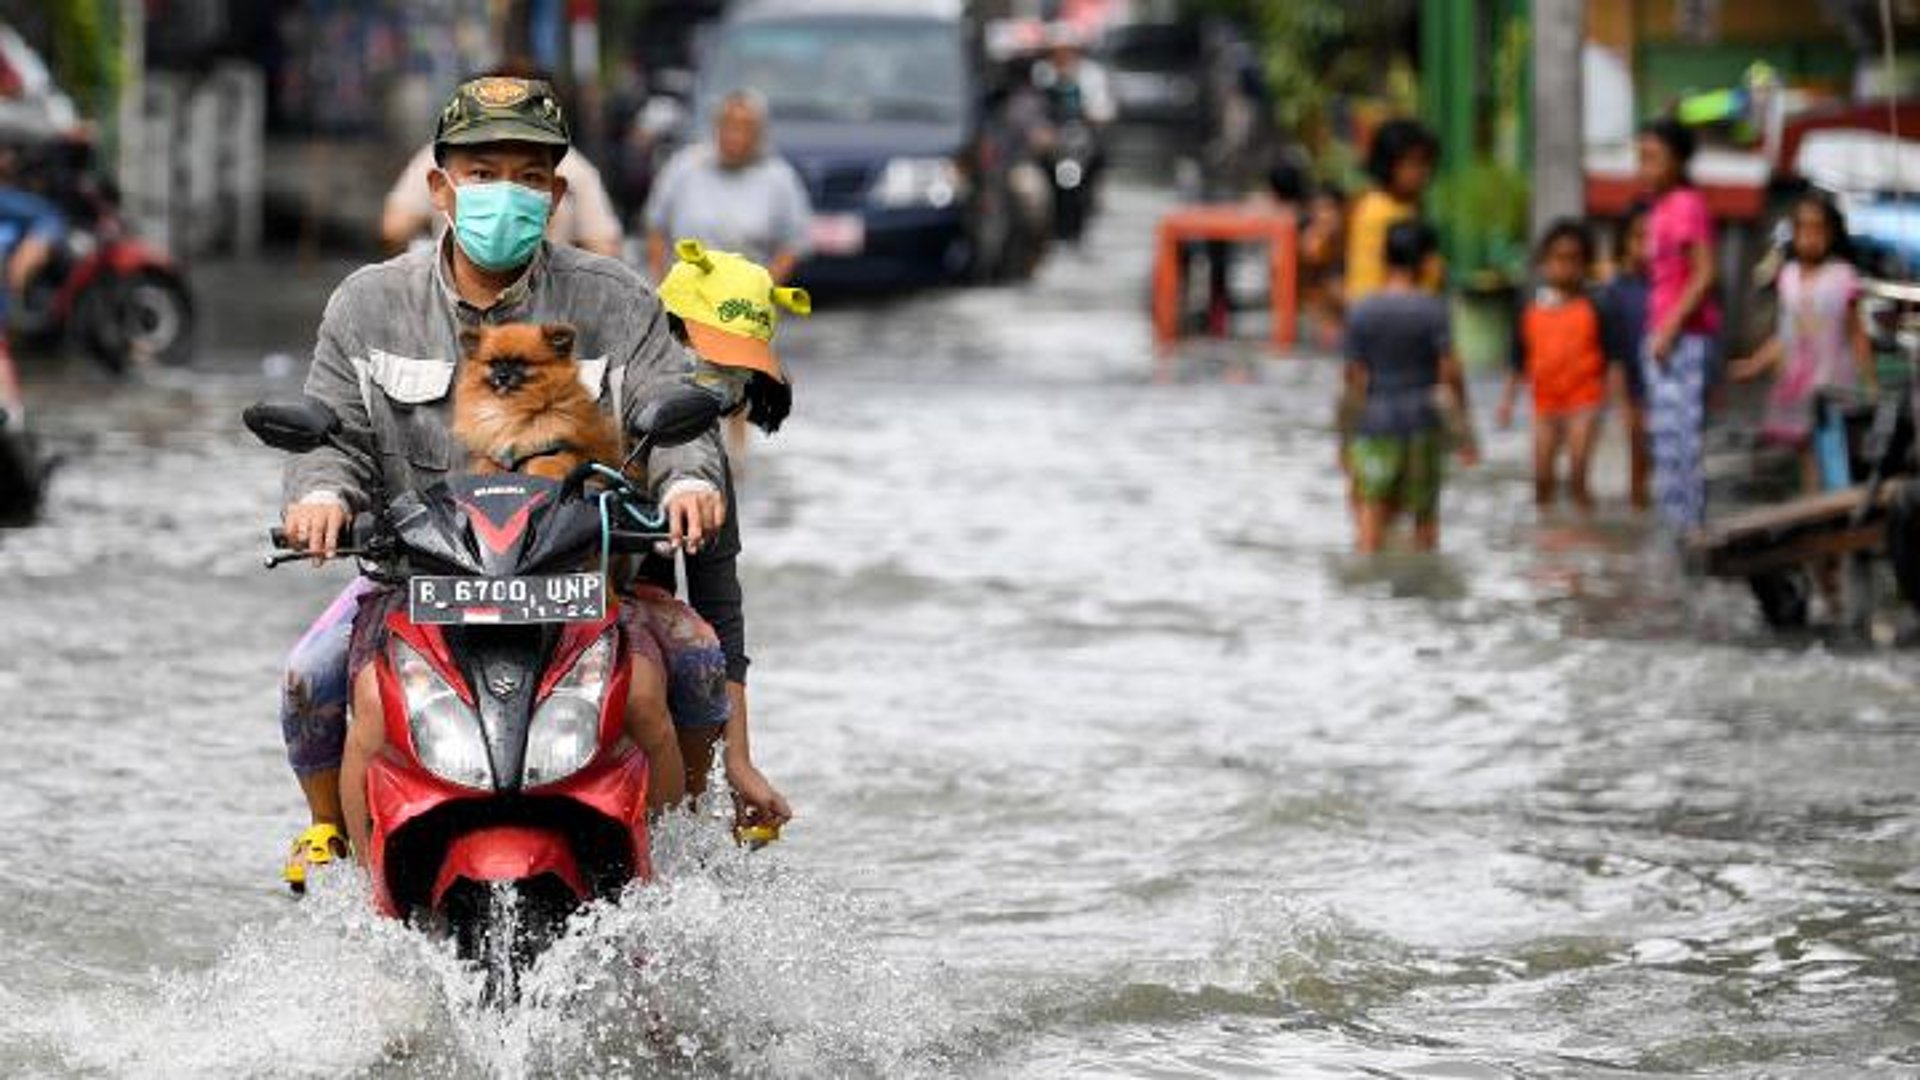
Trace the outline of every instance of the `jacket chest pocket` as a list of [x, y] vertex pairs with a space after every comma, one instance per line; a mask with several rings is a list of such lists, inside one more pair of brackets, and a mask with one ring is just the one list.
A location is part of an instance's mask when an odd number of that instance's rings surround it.
[[[450, 419], [450, 391], [455, 368], [454, 361], [406, 357], [371, 349], [365, 368], [370, 397], [377, 393], [392, 429], [383, 434], [382, 445], [415, 466], [438, 472], [450, 471], [454, 462], [454, 441], [448, 426]], [[369, 411], [375, 413], [373, 400], [368, 401]]]
[[597, 401], [601, 400], [607, 378], [608, 358], [603, 355], [596, 357], [584, 357], [575, 359], [579, 381], [591, 399]]

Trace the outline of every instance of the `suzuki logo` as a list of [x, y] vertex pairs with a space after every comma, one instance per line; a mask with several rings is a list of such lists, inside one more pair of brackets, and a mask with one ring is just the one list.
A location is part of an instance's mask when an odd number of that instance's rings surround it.
[[521, 685], [522, 679], [518, 672], [502, 671], [488, 674], [486, 678], [487, 686], [496, 698], [504, 698], [516, 692]]

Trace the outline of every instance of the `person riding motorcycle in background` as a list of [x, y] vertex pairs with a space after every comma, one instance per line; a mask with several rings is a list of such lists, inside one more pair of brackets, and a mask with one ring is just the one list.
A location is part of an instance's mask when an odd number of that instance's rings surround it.
[[4, 289], [0, 291], [0, 437], [0, 515], [0, 522], [23, 523], [34, 518], [40, 501], [45, 469], [31, 439], [24, 434], [24, 397], [5, 331], [13, 303], [49, 259], [65, 236], [66, 224], [58, 209], [46, 200], [12, 186], [15, 155], [11, 149], [0, 151], [0, 267], [4, 267]]
[[[66, 220], [54, 204], [15, 185], [18, 151], [10, 147], [0, 149], [0, 266], [4, 266], [5, 292], [0, 294], [0, 327], [4, 327], [12, 303], [50, 259], [66, 232]], [[16, 412], [20, 406], [20, 388], [5, 335], [0, 335], [0, 407]]]
[[[329, 446], [291, 459], [285, 472], [286, 542], [323, 560], [334, 555], [354, 513], [376, 509], [385, 495], [423, 487], [464, 466], [464, 450], [448, 428], [461, 329], [507, 322], [565, 322], [576, 327], [579, 364], [592, 392], [630, 425], [654, 389], [686, 383], [694, 361], [674, 339], [662, 304], [637, 274], [619, 261], [548, 242], [544, 233], [568, 186], [555, 167], [569, 150], [569, 128], [549, 85], [539, 80], [488, 76], [460, 85], [440, 115], [434, 139], [436, 167], [427, 177], [432, 205], [450, 224], [439, 243], [354, 272], [336, 289], [325, 310], [305, 390], [340, 414], [345, 442], [359, 452]], [[633, 655], [629, 726], [654, 765], [654, 805], [676, 802], [686, 786], [680, 744], [711, 746], [707, 733], [689, 728], [720, 728], [732, 714], [726, 683], [746, 666], [737, 576], [702, 572], [701, 559], [729, 563], [740, 549], [723, 454], [712, 432], [698, 441], [654, 453], [646, 483], [667, 514], [672, 538], [689, 553], [689, 597], [706, 621], [668, 594], [652, 593], [621, 603]], [[379, 610], [392, 596], [362, 577], [349, 584], [292, 650], [280, 714], [291, 763], [302, 784], [314, 824], [296, 839], [284, 876], [298, 891], [310, 866], [344, 855], [343, 824], [364, 824], [364, 792], [341, 780], [343, 743], [380, 739], [379, 693], [366, 662], [378, 648]], [[783, 819], [786, 805], [755, 770], [740, 770], [735, 793], [760, 818]]]
[[1051, 45], [1047, 57], [1035, 64], [1032, 73], [1035, 85], [1048, 95], [1056, 123], [1081, 122], [1103, 131], [1117, 118], [1117, 106], [1104, 68], [1087, 57], [1078, 31], [1064, 25], [1051, 32]]
[[1052, 136], [1046, 155], [1051, 163], [1054, 191], [1053, 232], [1058, 238], [1078, 241], [1094, 211], [1105, 159], [1104, 132], [1118, 114], [1103, 68], [1085, 57], [1078, 30], [1061, 24], [1050, 31], [1050, 52], [1031, 67], [1030, 79], [1044, 97]]

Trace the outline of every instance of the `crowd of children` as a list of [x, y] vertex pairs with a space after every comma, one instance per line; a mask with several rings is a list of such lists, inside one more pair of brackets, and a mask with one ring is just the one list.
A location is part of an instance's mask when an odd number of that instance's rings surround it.
[[[1872, 358], [1856, 308], [1860, 282], [1845, 254], [1845, 223], [1831, 201], [1810, 193], [1793, 206], [1791, 259], [1778, 278], [1780, 320], [1775, 334], [1752, 356], [1724, 366], [1712, 219], [1704, 196], [1687, 179], [1695, 136], [1676, 120], [1647, 124], [1638, 137], [1639, 174], [1649, 196], [1626, 214], [1614, 236], [1612, 275], [1596, 283], [1597, 243], [1584, 222], [1557, 220], [1538, 238], [1534, 285], [1516, 320], [1511, 368], [1495, 417], [1501, 427], [1513, 425], [1522, 387], [1529, 389], [1535, 503], [1544, 510], [1555, 505], [1563, 486], [1576, 510], [1590, 513], [1595, 503], [1588, 476], [1604, 416], [1612, 403], [1624, 422], [1630, 454], [1629, 500], [1636, 509], [1653, 507], [1670, 530], [1687, 531], [1705, 522], [1706, 498], [1703, 439], [1709, 387], [1722, 370], [1736, 381], [1775, 376], [1762, 425], [1763, 439], [1799, 449], [1810, 489], [1818, 480], [1809, 447], [1817, 391], [1873, 383]], [[1469, 467], [1478, 459], [1461, 365], [1453, 354], [1433, 232], [1420, 218], [1420, 202], [1441, 153], [1437, 140], [1416, 122], [1392, 121], [1376, 132], [1367, 165], [1374, 185], [1354, 200], [1344, 227], [1343, 287], [1345, 376], [1339, 411], [1339, 461], [1348, 481], [1359, 552], [1379, 551], [1398, 516], [1412, 516], [1414, 548], [1427, 551], [1439, 542], [1439, 501], [1449, 452]]]

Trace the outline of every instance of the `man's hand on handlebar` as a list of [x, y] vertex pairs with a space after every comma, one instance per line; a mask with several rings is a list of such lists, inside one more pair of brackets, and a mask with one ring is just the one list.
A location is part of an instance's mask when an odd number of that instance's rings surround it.
[[671, 494], [665, 505], [672, 544], [690, 553], [698, 552], [706, 541], [719, 531], [726, 519], [726, 501], [722, 493], [704, 485]]
[[316, 566], [335, 555], [340, 545], [340, 540], [351, 519], [351, 512], [343, 505], [333, 502], [301, 502], [287, 506], [283, 527], [288, 547], [295, 550], [303, 549], [313, 556]]

